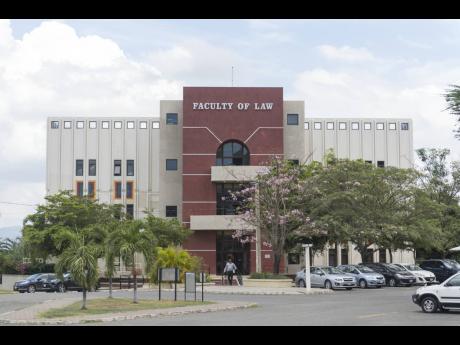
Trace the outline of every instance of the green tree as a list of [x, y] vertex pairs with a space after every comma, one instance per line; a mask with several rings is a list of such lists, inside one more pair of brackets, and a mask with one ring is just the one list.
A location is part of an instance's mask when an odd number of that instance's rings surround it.
[[135, 220], [130, 219], [123, 221], [122, 225], [115, 231], [111, 233], [109, 242], [116, 253], [119, 253], [124, 262], [127, 267], [131, 267], [134, 280], [134, 288], [133, 303], [137, 303], [137, 276], [139, 273], [136, 267], [136, 254], [138, 253], [143, 255], [147, 264], [147, 271], [149, 271], [153, 262], [154, 250], [158, 242], [154, 235], [150, 231], [146, 231], [145, 223], [141, 220]]
[[[58, 257], [67, 246], [65, 242], [66, 240], [70, 242], [70, 238], [66, 236], [65, 232], [72, 232], [77, 233], [82, 229], [96, 225], [100, 225], [104, 218], [101, 215], [102, 210], [108, 206], [88, 198], [84, 198], [73, 195], [71, 191], [65, 191], [45, 197], [46, 203], [38, 206], [36, 212], [28, 216], [24, 219], [22, 232], [24, 240], [30, 248], [32, 256], [46, 258], [50, 256]], [[104, 240], [102, 231], [96, 231], [88, 234], [86, 240], [98, 244], [102, 244]], [[60, 246], [56, 245], [60, 242]]]
[[158, 268], [179, 268], [179, 281], [183, 283], [185, 276], [185, 272], [193, 272], [197, 273], [200, 271], [202, 264], [202, 260], [200, 257], [192, 256], [186, 251], [178, 247], [165, 247], [167, 248], [156, 247], [155, 262], [150, 273], [151, 281], [158, 281]]
[[156, 238], [159, 247], [167, 247], [172, 245], [175, 246], [182, 245], [185, 240], [192, 234], [192, 231], [184, 227], [180, 221], [176, 218], [166, 219], [154, 216], [152, 212], [146, 212], [146, 216], [143, 220], [145, 228], [149, 232]]
[[[452, 85], [451, 84], [450, 89], [448, 89], [445, 95], [445, 99], [448, 105], [446, 110], [449, 110], [453, 115], [457, 117], [457, 122], [460, 122], [460, 86], [458, 85]], [[455, 136], [456, 138], [460, 138], [460, 128], [457, 123], [457, 127], [455, 131]]]
[[66, 236], [62, 236], [58, 242], [57, 246], [59, 250], [62, 250], [59, 255], [56, 268], [58, 275], [62, 279], [64, 273], [68, 271], [76, 282], [83, 288], [82, 295], [83, 298], [81, 310], [87, 309], [86, 308], [87, 291], [90, 291], [95, 288], [99, 278], [97, 261], [101, 251], [100, 246], [96, 245], [90, 241], [88, 241], [84, 233], [67, 232]]

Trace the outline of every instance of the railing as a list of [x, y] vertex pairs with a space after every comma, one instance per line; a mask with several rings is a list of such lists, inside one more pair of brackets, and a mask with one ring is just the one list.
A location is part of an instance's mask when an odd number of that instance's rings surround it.
[[[126, 288], [130, 289], [134, 287], [134, 279], [132, 275], [121, 275], [118, 277], [113, 277], [112, 280], [112, 289], [117, 289], [117, 288], [121, 289]], [[109, 284], [109, 279], [107, 278], [102, 278], [98, 281], [100, 282], [100, 287], [103, 288], [108, 288]], [[138, 277], [137, 275], [137, 286], [139, 287], [143, 287], [145, 283], [145, 278], [143, 275], [139, 275]]]

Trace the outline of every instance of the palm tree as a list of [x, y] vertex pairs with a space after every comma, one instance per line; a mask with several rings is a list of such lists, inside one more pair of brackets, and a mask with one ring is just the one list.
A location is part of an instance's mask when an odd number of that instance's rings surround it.
[[[446, 110], [448, 110], [454, 115], [458, 117], [460, 116], [460, 85], [450, 85], [451, 89], [448, 89], [446, 94], [444, 95], [448, 106]], [[455, 132], [456, 132], [456, 137], [460, 139], [460, 128], [457, 128]], [[457, 121], [460, 121], [460, 118], [458, 118]]]
[[[98, 281], [98, 265], [97, 261], [101, 251], [101, 247], [86, 239], [84, 234], [68, 232], [67, 235], [68, 244], [58, 259], [56, 266], [56, 270], [60, 278], [67, 270], [71, 274], [75, 282], [76, 282], [83, 288], [82, 292], [83, 292], [82, 310], [86, 310], [86, 303], [87, 291], [89, 291], [95, 287]], [[58, 246], [61, 246], [61, 241]]]
[[133, 303], [137, 303], [137, 270], [135, 266], [135, 256], [137, 252], [143, 254], [146, 260], [148, 267], [150, 267], [154, 253], [154, 249], [156, 245], [157, 241], [150, 231], [145, 231], [145, 226], [143, 220], [135, 220], [129, 219], [122, 222], [121, 226], [116, 231], [111, 234], [109, 243], [115, 252], [119, 253], [126, 265], [132, 267], [132, 272], [134, 280], [134, 290]]

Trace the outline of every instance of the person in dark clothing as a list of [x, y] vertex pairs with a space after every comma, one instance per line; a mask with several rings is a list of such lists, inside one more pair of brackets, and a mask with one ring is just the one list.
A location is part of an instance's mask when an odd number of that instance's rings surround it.
[[232, 285], [233, 277], [233, 276], [236, 272], [237, 268], [235, 264], [233, 263], [231, 258], [229, 258], [225, 266], [224, 271], [224, 275], [227, 275], [229, 283], [229, 285]]

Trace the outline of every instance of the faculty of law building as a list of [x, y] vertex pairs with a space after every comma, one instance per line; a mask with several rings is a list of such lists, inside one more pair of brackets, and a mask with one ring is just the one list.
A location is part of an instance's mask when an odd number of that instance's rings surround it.
[[[143, 210], [150, 209], [162, 217], [176, 217], [195, 232], [183, 246], [192, 254], [202, 257], [211, 273], [221, 274], [226, 259], [231, 255], [243, 274], [256, 271], [256, 244], [242, 244], [232, 238], [233, 205], [222, 200], [228, 191], [237, 188], [244, 182], [250, 182], [260, 168], [274, 155], [283, 155], [285, 159], [301, 162], [322, 161], [328, 150], [332, 148], [339, 158], [362, 159], [380, 167], [389, 166], [408, 168], [413, 166], [412, 119], [376, 118], [305, 118], [305, 101], [284, 100], [282, 87], [183, 87], [183, 100], [164, 100], [160, 102], [160, 116], [146, 117], [74, 117], [48, 117], [47, 132], [47, 195], [63, 190], [74, 190], [77, 195], [89, 195], [105, 203], [122, 203], [134, 217], [143, 217]], [[336, 247], [332, 246], [314, 258], [314, 265], [331, 265], [360, 263], [362, 257], [352, 249], [351, 244]], [[290, 274], [300, 269], [303, 258], [295, 254], [286, 256], [282, 263], [282, 271]], [[269, 247], [262, 247], [260, 258], [263, 271], [271, 271], [273, 256]], [[394, 255], [394, 262], [413, 262], [412, 253], [399, 252]], [[389, 254], [382, 250], [374, 253], [374, 262], [387, 261]]]

